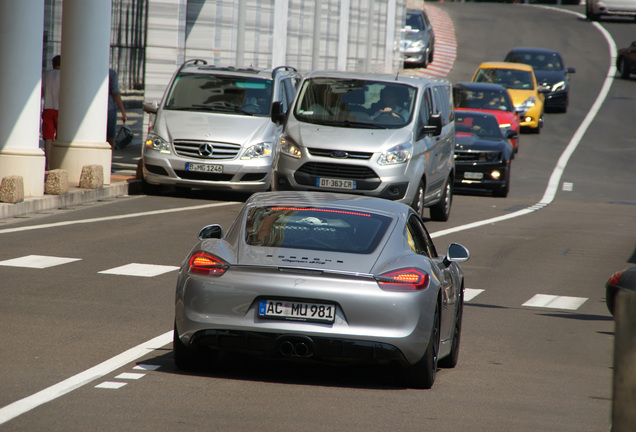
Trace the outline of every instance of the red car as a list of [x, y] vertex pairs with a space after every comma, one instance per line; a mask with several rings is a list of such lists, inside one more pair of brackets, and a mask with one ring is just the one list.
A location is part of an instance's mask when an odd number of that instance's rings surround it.
[[455, 110], [463, 110], [478, 111], [493, 114], [497, 119], [503, 136], [506, 136], [508, 130], [512, 130], [516, 133], [516, 137], [510, 140], [516, 154], [519, 148], [520, 118], [516, 110], [508, 91], [504, 86], [497, 84], [465, 82], [459, 82], [454, 85], [453, 91]]

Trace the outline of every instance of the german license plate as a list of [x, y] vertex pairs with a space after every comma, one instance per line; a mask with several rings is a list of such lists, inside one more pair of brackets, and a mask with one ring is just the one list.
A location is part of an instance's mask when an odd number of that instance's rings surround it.
[[290, 320], [320, 322], [333, 323], [335, 319], [335, 305], [331, 304], [285, 301], [287, 300], [276, 300], [260, 299], [258, 314], [262, 317], [267, 318]]
[[223, 173], [223, 165], [202, 164], [196, 163], [186, 163], [185, 169], [187, 171], [204, 172]]
[[352, 190], [356, 189], [356, 181], [330, 178], [317, 178], [316, 182], [316, 186], [322, 188], [330, 188], [341, 189]]
[[478, 180], [483, 178], [483, 173], [477, 172], [465, 172], [464, 174], [464, 178], [467, 179], [469, 179]]

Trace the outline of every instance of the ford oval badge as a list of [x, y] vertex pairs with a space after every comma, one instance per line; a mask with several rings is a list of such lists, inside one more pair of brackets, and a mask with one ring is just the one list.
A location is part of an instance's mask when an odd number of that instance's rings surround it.
[[348, 158], [349, 154], [347, 152], [343, 151], [332, 151], [329, 155], [333, 158], [342, 158], [340, 159]]

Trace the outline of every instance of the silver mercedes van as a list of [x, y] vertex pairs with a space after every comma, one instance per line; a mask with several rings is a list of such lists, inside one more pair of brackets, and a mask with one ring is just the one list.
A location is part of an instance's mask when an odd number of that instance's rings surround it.
[[423, 218], [425, 208], [430, 208], [430, 219], [438, 221], [448, 221], [452, 200], [455, 137], [452, 86], [448, 80], [394, 75], [316, 71], [305, 75], [289, 113], [285, 115], [279, 103], [272, 106], [272, 120], [285, 125], [274, 154], [272, 187], [276, 190], [302, 190], [347, 192], [395, 200], [411, 205]]
[[142, 150], [143, 170], [143, 183], [146, 193], [158, 192], [163, 184], [184, 188], [196, 188], [230, 190], [250, 192], [269, 190], [274, 147], [283, 127], [271, 121], [270, 110], [273, 102], [278, 102], [278, 110], [286, 111], [290, 105], [302, 76], [293, 67], [283, 66], [268, 71], [250, 68], [220, 67], [207, 64], [206, 60], [194, 59], [186, 62], [175, 72], [160, 103], [147, 101], [142, 108], [155, 117]]

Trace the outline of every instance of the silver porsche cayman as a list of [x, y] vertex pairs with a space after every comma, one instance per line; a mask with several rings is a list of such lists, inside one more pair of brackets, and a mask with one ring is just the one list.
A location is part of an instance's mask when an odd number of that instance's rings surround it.
[[199, 233], [200, 240], [186, 257], [179, 271], [175, 303], [174, 356], [177, 367], [185, 370], [213, 366], [220, 351], [247, 353], [283, 359], [356, 362], [395, 365], [406, 386], [417, 388], [431, 388], [438, 367], [454, 367], [458, 360], [463, 306], [464, 278], [458, 263], [469, 259], [469, 250], [458, 244], [451, 244], [445, 255], [439, 256], [423, 222], [408, 205], [384, 199], [322, 192], [262, 192], [249, 197], [226, 234], [219, 225], [207, 225]]

